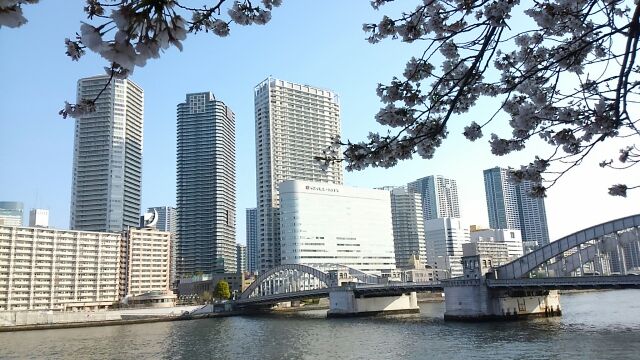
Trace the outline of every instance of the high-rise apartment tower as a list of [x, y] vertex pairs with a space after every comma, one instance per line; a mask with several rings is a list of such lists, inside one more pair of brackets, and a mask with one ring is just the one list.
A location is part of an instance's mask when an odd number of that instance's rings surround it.
[[521, 230], [523, 242], [530, 242], [535, 241], [541, 246], [549, 243], [549, 236], [544, 199], [532, 197], [528, 194], [534, 184], [526, 180], [518, 185], [508, 181], [507, 169], [496, 167], [484, 171], [484, 176], [486, 197], [490, 227], [494, 229], [516, 229]]
[[235, 214], [236, 192], [235, 163], [235, 117], [231, 109], [209, 92], [186, 94], [186, 101], [177, 106], [177, 277], [191, 276], [198, 271], [207, 274], [221, 272], [236, 272]]
[[246, 210], [246, 233], [247, 255], [247, 270], [252, 273], [257, 272], [259, 268], [258, 269], [259, 259], [259, 247], [257, 235], [257, 208], [250, 208]]
[[239, 273], [243, 273], [247, 271], [247, 249], [246, 245], [240, 244], [236, 244], [237, 267], [236, 272]]
[[143, 89], [128, 79], [110, 79], [108, 75], [79, 79], [77, 90], [77, 102], [86, 99], [94, 99], [102, 91], [96, 102], [96, 111], [81, 116], [76, 119], [75, 128], [70, 224], [71, 228], [77, 230], [119, 232], [129, 227], [138, 225], [141, 207], [141, 188], [143, 133]]
[[422, 206], [424, 221], [439, 218], [460, 218], [460, 212], [459, 203], [456, 180], [446, 178], [440, 175], [434, 175], [421, 178], [408, 184], [407, 187], [409, 191], [421, 194], [422, 198]]
[[406, 268], [410, 266], [410, 261], [414, 256], [426, 263], [426, 251], [424, 225], [422, 210], [422, 203], [420, 194], [407, 191], [405, 187], [399, 187], [391, 190], [391, 210], [393, 229], [394, 245], [396, 265], [399, 268]]
[[343, 172], [341, 163], [334, 163], [325, 172], [313, 157], [322, 154], [322, 150], [329, 146], [333, 137], [340, 134], [340, 108], [338, 96], [332, 91], [272, 78], [268, 78], [255, 87], [254, 92], [255, 109], [256, 173], [257, 179], [256, 183], [260, 268], [261, 272], [280, 264], [280, 237], [278, 184], [286, 180], [303, 180], [336, 184], [343, 184]]

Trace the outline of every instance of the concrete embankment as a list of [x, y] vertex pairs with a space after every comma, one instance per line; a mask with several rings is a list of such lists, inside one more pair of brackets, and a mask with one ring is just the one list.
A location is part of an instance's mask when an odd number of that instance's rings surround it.
[[168, 321], [177, 321], [203, 318], [238, 315], [234, 312], [214, 313], [211, 305], [200, 306], [185, 306], [156, 309], [130, 309], [95, 311], [62, 312], [46, 311], [0, 311], [0, 332], [27, 330], [70, 328], [100, 326], [108, 326]]

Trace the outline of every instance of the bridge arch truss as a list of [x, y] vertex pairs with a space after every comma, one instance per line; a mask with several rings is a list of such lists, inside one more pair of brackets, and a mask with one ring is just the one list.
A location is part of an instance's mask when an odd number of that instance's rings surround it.
[[330, 280], [328, 274], [318, 269], [308, 266], [300, 264], [279, 265], [262, 274], [241, 294], [240, 299], [248, 299], [254, 297], [258, 297], [283, 293], [294, 292], [324, 288], [330, 286]]
[[553, 269], [556, 273], [565, 274], [582, 267], [585, 262], [593, 261], [601, 256], [608, 256], [612, 253], [620, 259], [620, 244], [634, 243], [638, 248], [638, 255], [640, 255], [640, 214], [614, 220], [587, 228], [559, 239], [541, 247], [511, 262], [496, 268], [495, 273], [497, 279], [515, 279], [527, 277], [530, 273], [544, 265], [548, 268]]

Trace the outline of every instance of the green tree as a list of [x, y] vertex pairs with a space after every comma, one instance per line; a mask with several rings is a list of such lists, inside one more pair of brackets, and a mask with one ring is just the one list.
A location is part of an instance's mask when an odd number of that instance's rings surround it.
[[216, 285], [214, 293], [215, 298], [222, 299], [229, 299], [231, 295], [229, 285], [226, 281], [222, 280], [220, 280]]
[[208, 291], [204, 291], [200, 296], [200, 297], [203, 302], [208, 302], [212, 300], [213, 299], [213, 295]]

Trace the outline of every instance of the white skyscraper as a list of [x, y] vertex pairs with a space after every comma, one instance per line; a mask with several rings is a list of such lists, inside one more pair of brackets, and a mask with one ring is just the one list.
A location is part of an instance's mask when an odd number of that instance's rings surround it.
[[451, 277], [461, 276], [463, 272], [461, 261], [463, 254], [462, 245], [470, 242], [470, 233], [468, 224], [458, 218], [439, 218], [425, 221], [425, 229], [427, 253], [427, 263], [435, 268], [442, 269], [449, 271]]
[[409, 192], [403, 187], [399, 187], [391, 190], [391, 210], [393, 226], [394, 243], [396, 262], [398, 268], [408, 267], [413, 254], [426, 263], [426, 251], [424, 225], [422, 210], [422, 203], [420, 194]]
[[326, 172], [314, 160], [314, 156], [322, 155], [322, 150], [331, 144], [331, 139], [340, 133], [340, 108], [337, 94], [331, 91], [272, 78], [268, 78], [255, 87], [254, 91], [255, 109], [256, 171], [257, 180], [256, 185], [258, 224], [258, 237], [260, 260], [259, 270], [262, 272], [280, 263], [280, 234], [278, 185], [284, 180], [303, 180], [335, 184], [342, 184], [343, 172], [341, 163], [334, 163]]
[[385, 270], [396, 269], [389, 192], [385, 190], [364, 189], [324, 183], [301, 181], [285, 181], [280, 184], [281, 204], [281, 264], [342, 264], [368, 273], [379, 274]]
[[484, 175], [486, 198], [490, 227], [494, 229], [514, 229], [521, 230], [523, 242], [537, 242], [541, 246], [549, 243], [549, 237], [544, 198], [534, 198], [527, 195], [534, 183], [526, 181], [519, 184], [514, 184], [508, 181], [507, 169], [497, 167], [483, 171]]
[[423, 217], [425, 221], [431, 219], [451, 217], [456, 218], [460, 218], [460, 212], [456, 180], [446, 178], [440, 175], [434, 175], [421, 178], [408, 184], [407, 187], [409, 191], [421, 194], [422, 198]]
[[98, 76], [78, 80], [77, 101], [84, 99], [93, 99], [105, 88], [96, 102], [96, 111], [76, 118], [72, 182], [72, 191], [70, 225], [72, 229], [92, 231], [121, 231], [130, 226], [137, 226], [140, 214], [143, 135], [143, 90], [130, 80], [113, 79], [109, 83], [109, 76]]

